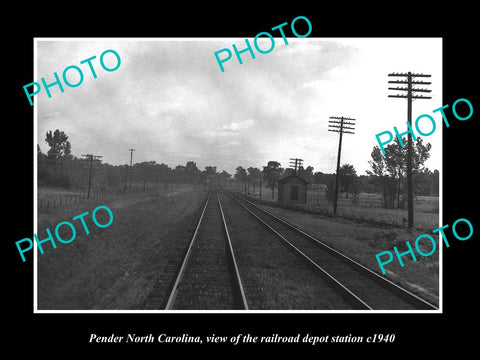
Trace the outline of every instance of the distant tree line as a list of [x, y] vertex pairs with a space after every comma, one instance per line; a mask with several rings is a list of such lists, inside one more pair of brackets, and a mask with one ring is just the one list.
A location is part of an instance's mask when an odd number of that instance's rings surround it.
[[[385, 155], [382, 154], [379, 147], [375, 146], [372, 151], [369, 163], [370, 169], [366, 171], [367, 175], [358, 176], [353, 165], [349, 164], [342, 165], [339, 170], [339, 192], [346, 197], [352, 196], [354, 201], [358, 200], [358, 196], [361, 192], [368, 193], [377, 193], [382, 195], [384, 208], [404, 208], [406, 204], [407, 185], [406, 180], [407, 148], [401, 146], [397, 137], [393, 143], [388, 145], [385, 150]], [[424, 144], [422, 138], [418, 137], [413, 144], [412, 169], [414, 184], [414, 196], [439, 196], [439, 170], [432, 171], [423, 166], [430, 156], [431, 144]], [[245, 169], [241, 166], [236, 168], [235, 178], [247, 184], [258, 179], [265, 182], [267, 187], [272, 188], [272, 197], [276, 184], [281, 177], [291, 174], [295, 170], [288, 168], [282, 168], [280, 163], [276, 161], [268, 161], [267, 165], [261, 170], [257, 168], [251, 168]], [[324, 184], [326, 188], [325, 194], [328, 200], [333, 201], [336, 174], [313, 172], [313, 167], [309, 166], [305, 168], [300, 166], [296, 174], [312, 184]], [[404, 138], [402, 143], [408, 142]]]
[[[218, 172], [216, 166], [207, 166], [203, 171], [199, 169], [194, 161], [189, 161], [184, 165], [178, 165], [172, 169], [166, 164], [153, 161], [136, 163], [131, 166], [123, 165], [111, 165], [107, 163], [103, 163], [98, 159], [93, 159], [92, 164], [92, 187], [103, 191], [107, 190], [112, 191], [131, 187], [133, 182], [137, 188], [155, 184], [155, 186], [170, 183], [180, 183], [203, 184], [209, 181], [222, 181], [232, 177], [226, 171]], [[61, 187], [71, 189], [86, 189], [90, 173], [90, 160], [72, 156], [70, 143], [67, 136], [64, 132], [57, 129], [52, 134], [52, 131], [47, 132], [45, 140], [50, 147], [45, 155], [37, 144], [37, 174], [38, 186]]]
[[[92, 187], [104, 191], [112, 191], [131, 187], [133, 183], [137, 187], [177, 183], [204, 184], [211, 182], [224, 184], [233, 176], [225, 171], [218, 172], [216, 166], [206, 166], [204, 170], [200, 170], [194, 161], [189, 161], [184, 165], [178, 165], [173, 168], [164, 163], [152, 161], [136, 163], [132, 166], [122, 165], [111, 165], [96, 159], [92, 163]], [[385, 149], [386, 153], [382, 154], [378, 146], [373, 147], [369, 163], [370, 169], [366, 171], [367, 175], [358, 175], [353, 165], [349, 164], [342, 165], [339, 172], [340, 192], [342, 196], [356, 198], [361, 192], [382, 194], [385, 208], [404, 207], [406, 195], [406, 147], [402, 147], [396, 138], [394, 143], [388, 145]], [[66, 134], [58, 129], [46, 133], [45, 140], [50, 148], [45, 155], [37, 145], [38, 175], [38, 186], [62, 187], [72, 189], [85, 189], [88, 183], [91, 160], [72, 157], [70, 143]], [[415, 195], [439, 196], [439, 170], [431, 171], [423, 166], [430, 155], [431, 144], [424, 145], [420, 136], [413, 146], [413, 170], [415, 189]], [[254, 186], [262, 186], [272, 189], [272, 196], [280, 178], [291, 174], [294, 170], [290, 168], [283, 168], [278, 161], [272, 160], [260, 168], [238, 166], [233, 178], [247, 187]], [[312, 184], [324, 184], [325, 194], [328, 199], [333, 199], [335, 175], [331, 173], [315, 172], [312, 166], [300, 166], [296, 174]]]

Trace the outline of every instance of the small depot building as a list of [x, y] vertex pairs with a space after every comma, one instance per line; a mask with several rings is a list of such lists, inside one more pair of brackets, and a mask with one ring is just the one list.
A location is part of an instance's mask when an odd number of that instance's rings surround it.
[[281, 178], [278, 181], [278, 202], [283, 204], [296, 203], [300, 203], [305, 204], [307, 196], [307, 188], [308, 182], [295, 174], [292, 174]]

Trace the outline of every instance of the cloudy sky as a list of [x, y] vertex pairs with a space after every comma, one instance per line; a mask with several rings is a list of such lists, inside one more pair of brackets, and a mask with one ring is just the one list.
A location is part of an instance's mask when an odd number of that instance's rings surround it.
[[[277, 160], [286, 168], [290, 158], [303, 158], [305, 166], [314, 166], [314, 171], [335, 172], [339, 134], [327, 131], [329, 116], [344, 116], [357, 119], [355, 134], [344, 134], [341, 162], [353, 164], [359, 174], [365, 174], [372, 149], [376, 144], [375, 134], [385, 130], [406, 129], [407, 104], [405, 99], [388, 98], [388, 72], [409, 72], [432, 74], [431, 100], [416, 100], [413, 104], [413, 119], [422, 114], [430, 114], [438, 120], [437, 132], [425, 139], [432, 144], [431, 158], [425, 165], [431, 169], [440, 169], [442, 153], [440, 117], [431, 111], [442, 106], [442, 42], [440, 38], [327, 38], [288, 38], [287, 46], [281, 37], [275, 39], [275, 48], [268, 54], [255, 53], [255, 60], [247, 53], [242, 54], [243, 65], [234, 57], [224, 64], [225, 72], [221, 72], [214, 55], [215, 51], [235, 45], [242, 50], [245, 46], [245, 38], [187, 39], [36, 39], [37, 68], [34, 81], [39, 82], [43, 76], [48, 84], [54, 81], [54, 71], [61, 77], [65, 67], [72, 65], [80, 66], [84, 74], [83, 84], [74, 88], [65, 87], [63, 94], [56, 86], [51, 88], [52, 98], [48, 98], [44, 89], [35, 97], [37, 134], [36, 141], [44, 153], [48, 150], [44, 134], [49, 130], [61, 129], [69, 136], [74, 157], [89, 153], [103, 156], [103, 161], [115, 165], [130, 163], [130, 148], [134, 148], [134, 162], [153, 161], [174, 167], [193, 159], [201, 170], [210, 165], [233, 174], [237, 166], [262, 168], [269, 160]], [[115, 50], [121, 56], [121, 65], [116, 71], [106, 72], [99, 64], [100, 54], [109, 49]], [[80, 61], [94, 56], [93, 65], [98, 77], [94, 80], [87, 64], [80, 65]], [[105, 61], [110, 68], [116, 64], [113, 54], [106, 54]], [[69, 82], [76, 83], [75, 71], [68, 71]], [[260, 43], [261, 49], [269, 49], [269, 39], [266, 43]], [[431, 129], [425, 124], [424, 131]]]

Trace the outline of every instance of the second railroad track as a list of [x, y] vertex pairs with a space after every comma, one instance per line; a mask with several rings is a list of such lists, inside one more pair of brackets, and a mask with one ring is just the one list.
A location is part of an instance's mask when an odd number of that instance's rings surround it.
[[249, 201], [231, 193], [230, 196], [249, 213], [260, 222], [299, 257], [311, 266], [318, 274], [329, 282], [345, 300], [351, 304], [352, 309], [365, 310], [436, 310], [437, 307], [376, 273], [347, 256], [334, 249], [315, 237], [292, 224]]

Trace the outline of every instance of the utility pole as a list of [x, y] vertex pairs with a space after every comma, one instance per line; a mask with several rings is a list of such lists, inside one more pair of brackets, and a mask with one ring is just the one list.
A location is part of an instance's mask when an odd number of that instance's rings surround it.
[[294, 166], [294, 174], [297, 174], [297, 169], [299, 169], [302, 165], [303, 159], [294, 158], [290, 158], [290, 165], [293, 166]]
[[331, 116], [330, 119], [335, 119], [328, 122], [331, 123], [327, 126], [329, 127], [328, 131], [334, 132], [338, 132], [340, 134], [339, 139], [339, 143], [337, 159], [337, 163], [335, 183], [334, 202], [334, 208], [333, 213], [336, 214], [337, 208], [338, 195], [339, 187], [339, 175], [341, 154], [342, 138], [344, 133], [354, 134], [354, 128], [349, 126], [355, 126], [355, 123], [351, 122], [356, 120], [355, 119], [344, 117], [343, 116], [339, 117]]
[[[130, 167], [132, 167], [133, 155], [133, 151], [135, 151], [135, 149], [127, 149], [131, 152], [130, 157]], [[133, 171], [132, 174], [130, 177], [129, 185], [131, 189], [132, 178], [133, 176]]]
[[88, 187], [87, 198], [91, 197], [90, 196], [91, 183], [92, 173], [93, 158], [98, 159], [103, 157], [101, 156], [89, 154], [83, 154], [80, 156], [83, 156], [89, 158], [90, 162], [89, 171], [89, 176]]
[[[126, 168], [125, 180], [124, 189], [124, 194], [126, 191], [127, 184], [128, 170], [128, 165], [127, 163]], [[135, 149], [127, 149], [131, 152], [130, 161], [130, 166], [132, 166], [133, 155], [133, 151], [135, 151]], [[131, 178], [130, 180], [130, 186], [131, 184]]]
[[[407, 98], [407, 119], [411, 130], [412, 126], [412, 101], [415, 99], [431, 99], [431, 96], [418, 95], [414, 93], [419, 92], [424, 92], [428, 93], [432, 90], [414, 88], [414, 85], [430, 85], [432, 82], [419, 81], [415, 81], [414, 78], [419, 77], [431, 77], [431, 75], [421, 74], [416, 74], [410, 72], [406, 73], [392, 73], [387, 75], [390, 77], [403, 77], [403, 80], [391, 80], [387, 83], [402, 84], [407, 85], [407, 87], [389, 87], [388, 90], [406, 91], [406, 94], [404, 93], [392, 95], [388, 95], [388, 97], [401, 98]], [[412, 165], [413, 153], [412, 136], [411, 131], [408, 131], [407, 160], [407, 179], [408, 201], [408, 227], [413, 228], [413, 215], [414, 211], [413, 202], [413, 184]], [[402, 145], [404, 143], [399, 139]]]
[[133, 151], [135, 151], [135, 149], [128, 149], [131, 153], [130, 162], [130, 166], [132, 166], [133, 155]]

